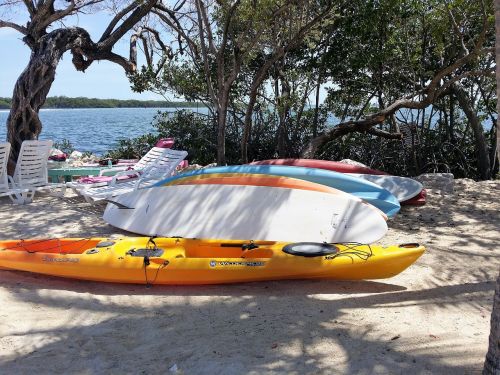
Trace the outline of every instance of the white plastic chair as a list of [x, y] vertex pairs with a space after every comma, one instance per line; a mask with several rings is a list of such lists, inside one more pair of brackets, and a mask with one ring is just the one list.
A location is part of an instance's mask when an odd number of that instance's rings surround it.
[[[162, 157], [158, 159], [155, 163], [142, 170], [137, 179], [130, 181], [117, 183], [118, 174], [114, 176], [112, 180], [108, 186], [98, 187], [88, 189], [80, 190], [80, 194], [91, 204], [133, 191], [151, 186], [160, 181], [174, 174], [177, 167], [187, 156], [187, 151], [183, 151], [168, 149], [162, 149], [167, 150]], [[131, 171], [120, 172], [126, 174], [131, 173]]]
[[[98, 176], [104, 176], [109, 172], [114, 172], [119, 171], [107, 182], [86, 183], [75, 181], [67, 182], [66, 186], [70, 188], [77, 194], [82, 194], [82, 191], [91, 188], [101, 187], [119, 183], [129, 183], [136, 180], [143, 173], [158, 163], [161, 165], [168, 164], [176, 160], [178, 151], [168, 148], [152, 147], [132, 168], [128, 167], [115, 167], [101, 170]], [[124, 179], [118, 179], [123, 176], [128, 177]]]
[[[16, 188], [21, 189], [29, 189], [28, 193], [24, 195], [24, 203], [28, 203], [32, 201], [36, 191], [47, 191], [52, 195], [60, 197], [64, 195], [66, 187], [64, 183], [48, 183], [47, 163], [53, 141], [49, 140], [39, 141], [41, 140], [27, 140], [22, 143], [14, 174], [12, 180]], [[62, 189], [58, 193], [56, 189]]]
[[25, 201], [25, 196], [29, 191], [29, 189], [23, 189], [15, 188], [11, 177], [7, 173], [7, 166], [11, 147], [10, 143], [6, 142], [0, 142], [0, 197], [8, 196], [14, 203], [19, 204], [23, 204]]

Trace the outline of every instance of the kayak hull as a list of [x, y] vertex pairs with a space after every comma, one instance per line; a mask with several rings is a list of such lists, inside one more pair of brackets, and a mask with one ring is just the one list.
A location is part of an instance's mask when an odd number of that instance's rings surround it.
[[[385, 247], [361, 245], [337, 245], [338, 253], [313, 257], [305, 257], [287, 254], [282, 250], [288, 243], [283, 242], [255, 241], [248, 250], [249, 243], [240, 241], [202, 240], [174, 238], [154, 238], [156, 256], [151, 256], [145, 261], [144, 256], [132, 256], [130, 250], [154, 247], [147, 237], [131, 237], [111, 240], [104, 238], [81, 239], [33, 240], [39, 244], [36, 250], [30, 249], [29, 241], [0, 241], [0, 266], [6, 269], [23, 271], [68, 278], [103, 282], [149, 284], [183, 285], [204, 284], [217, 284], [288, 279], [322, 279], [345, 280], [380, 279], [395, 276], [415, 262], [425, 251], [424, 247], [414, 244]], [[64, 253], [58, 252], [54, 241], [67, 242]], [[53, 249], [43, 250], [44, 242]], [[109, 241], [108, 247], [98, 245]], [[73, 244], [75, 251], [68, 251]]]

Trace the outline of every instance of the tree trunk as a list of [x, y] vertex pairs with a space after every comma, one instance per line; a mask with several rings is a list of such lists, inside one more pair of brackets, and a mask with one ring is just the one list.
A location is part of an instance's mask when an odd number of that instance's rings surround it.
[[248, 144], [250, 137], [252, 126], [252, 121], [254, 106], [255, 106], [258, 89], [258, 86], [254, 85], [251, 89], [249, 93], [249, 102], [247, 108], [245, 112], [243, 133], [241, 143], [241, 161], [243, 164], [248, 163]]
[[280, 70], [281, 91], [281, 95], [278, 99], [278, 104], [279, 120], [277, 136], [277, 149], [279, 158], [287, 158], [287, 134], [288, 136], [287, 127], [287, 122], [289, 118], [290, 107], [289, 103], [290, 99], [290, 86], [288, 82]]
[[42, 124], [39, 118], [38, 112], [45, 101], [55, 77], [56, 68], [60, 59], [67, 48], [61, 48], [61, 44], [66, 44], [67, 33], [51, 33], [46, 36], [33, 50], [28, 64], [16, 82], [13, 93], [11, 110], [7, 120], [7, 139], [12, 145], [9, 163], [9, 174], [13, 173], [21, 145], [24, 140], [32, 140], [37, 139], [42, 129]]
[[478, 161], [479, 177], [483, 180], [487, 180], [491, 178], [491, 172], [490, 163], [487, 144], [484, 135], [484, 130], [482, 125], [465, 90], [456, 83], [452, 88], [460, 106], [464, 112], [473, 130], [475, 138], [476, 150]]
[[[496, 282], [496, 285], [491, 319], [491, 325], [489, 339], [489, 345], [485, 360], [483, 371], [483, 375], [500, 374], [500, 273]], [[497, 98], [497, 113], [500, 114], [500, 102], [498, 98], [500, 94], [500, 64], [497, 63], [500, 62], [500, 0], [494, 0], [495, 20], [495, 32], [496, 36], [495, 41], [496, 68]], [[497, 157], [500, 162], [500, 117], [497, 115]]]
[[219, 104], [217, 111], [217, 163], [220, 167], [226, 165], [225, 145], [226, 131], [226, 123], [229, 97], [229, 93], [225, 91], [222, 91], [218, 102]]
[[57, 66], [63, 54], [70, 49], [87, 44], [90, 39], [87, 32], [80, 28], [56, 29], [41, 37], [38, 43], [33, 45], [29, 63], [16, 82], [13, 93], [11, 109], [7, 121], [7, 140], [12, 144], [8, 167], [9, 175], [14, 171], [21, 145], [24, 140], [32, 140], [37, 139], [42, 130], [42, 125], [38, 113], [45, 101], [54, 80]]
[[454, 137], [455, 127], [455, 113], [454, 102], [455, 100], [453, 96], [449, 96], [450, 104], [450, 114], [448, 132], [448, 138], [450, 142], [454, 143], [455, 141]]
[[493, 310], [491, 316], [491, 327], [489, 339], [489, 346], [484, 365], [483, 371], [483, 375], [496, 375], [500, 374], [500, 273], [496, 281], [496, 286], [494, 299], [493, 304]]
[[319, 111], [320, 91], [322, 79], [322, 76], [321, 71], [318, 76], [317, 84], [316, 86], [315, 103], [314, 112], [313, 125], [313, 129], [312, 134], [313, 138], [316, 138], [318, 134], [318, 127]]
[[217, 122], [218, 122], [217, 141], [217, 163], [220, 167], [226, 165], [225, 152], [225, 129], [226, 123], [225, 125], [227, 113], [222, 111], [218, 113], [218, 117]]
[[496, 146], [497, 158], [500, 164], [500, 117], [498, 114], [500, 114], [500, 100], [497, 99], [500, 98], [500, 64], [497, 62], [500, 62], [500, 0], [494, 0], [495, 24], [495, 32], [496, 36], [495, 41], [495, 51], [496, 59], [495, 57], [496, 65], [496, 84], [497, 102], [496, 106], [497, 110], [497, 116], [496, 126], [497, 130], [496, 135]]

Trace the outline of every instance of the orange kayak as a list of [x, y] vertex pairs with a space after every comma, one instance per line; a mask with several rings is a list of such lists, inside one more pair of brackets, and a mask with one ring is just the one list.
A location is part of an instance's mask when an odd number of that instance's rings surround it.
[[214, 284], [287, 279], [325, 279], [348, 280], [388, 278], [398, 274], [415, 262], [424, 253], [425, 248], [417, 244], [409, 244], [386, 247], [350, 244], [293, 243], [262, 241], [254, 242], [169, 238], [127, 237], [118, 239], [93, 238], [40, 239], [0, 241], [0, 267], [68, 278], [107, 282], [153, 284]]
[[173, 185], [190, 185], [213, 184], [238, 185], [246, 185], [259, 186], [276, 187], [305, 190], [316, 191], [334, 194], [339, 194], [339, 191], [328, 186], [304, 180], [289, 177], [261, 174], [222, 173], [213, 173], [215, 174], [196, 175], [178, 179], [167, 184], [168, 186]]

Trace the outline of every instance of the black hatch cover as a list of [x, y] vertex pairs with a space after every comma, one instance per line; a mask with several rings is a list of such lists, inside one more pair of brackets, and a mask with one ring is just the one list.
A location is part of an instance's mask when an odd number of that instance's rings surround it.
[[314, 257], [334, 254], [338, 253], [338, 248], [333, 245], [325, 243], [305, 242], [297, 242], [299, 243], [294, 243], [284, 246], [282, 250], [286, 253], [291, 255], [307, 257]]

